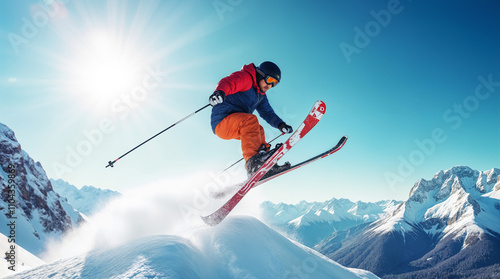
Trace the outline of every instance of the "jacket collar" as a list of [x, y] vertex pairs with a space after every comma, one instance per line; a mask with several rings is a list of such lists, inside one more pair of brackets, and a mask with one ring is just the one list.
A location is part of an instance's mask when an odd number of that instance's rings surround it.
[[252, 77], [253, 82], [253, 86], [256, 90], [256, 91], [262, 95], [265, 95], [265, 92], [261, 92], [257, 82], [257, 74], [255, 68], [257, 67], [253, 64], [255, 63], [249, 63], [251, 64], [244, 65], [241, 70], [249, 73]]

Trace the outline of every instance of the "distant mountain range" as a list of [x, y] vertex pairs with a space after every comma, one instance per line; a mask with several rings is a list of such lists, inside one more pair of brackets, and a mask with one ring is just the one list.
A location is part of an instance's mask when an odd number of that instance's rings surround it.
[[448, 170], [439, 172], [430, 180], [420, 179], [411, 190], [408, 200], [401, 204], [392, 214], [370, 224], [364, 224], [334, 234], [314, 247], [320, 252], [344, 265], [369, 270], [385, 278], [496, 278], [500, 272], [500, 169], [493, 169], [486, 171], [477, 171], [465, 166], [457, 166]]
[[334, 232], [344, 230], [360, 224], [369, 223], [379, 219], [384, 216], [393, 212], [401, 202], [395, 201], [382, 201], [374, 203], [361, 201], [353, 202], [347, 199], [337, 199], [333, 198], [324, 202], [309, 202], [303, 201], [297, 204], [292, 204], [264, 202], [261, 206], [264, 219], [267, 223], [293, 237], [301, 243], [307, 246], [312, 247]]
[[113, 199], [122, 196], [119, 192], [114, 191], [105, 189], [101, 189], [96, 187], [90, 186], [84, 186], [80, 189], [73, 185], [61, 179], [56, 180], [50, 179], [52, 185], [55, 191], [61, 196], [67, 198], [68, 203], [72, 205], [75, 209], [89, 216], [103, 209], [105, 205]]

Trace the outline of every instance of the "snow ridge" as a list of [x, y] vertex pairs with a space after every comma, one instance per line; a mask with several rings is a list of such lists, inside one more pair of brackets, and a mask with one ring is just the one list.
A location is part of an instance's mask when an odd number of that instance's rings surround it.
[[165, 235], [146, 236], [115, 247], [106, 247], [94, 250], [87, 254], [55, 262], [12, 277], [12, 279], [21, 278], [123, 278], [268, 278], [339, 278], [378, 278], [370, 272], [343, 267], [309, 248], [297, 245], [265, 225], [253, 217], [229, 217], [218, 226], [211, 228], [203, 227], [198, 229], [189, 237]]

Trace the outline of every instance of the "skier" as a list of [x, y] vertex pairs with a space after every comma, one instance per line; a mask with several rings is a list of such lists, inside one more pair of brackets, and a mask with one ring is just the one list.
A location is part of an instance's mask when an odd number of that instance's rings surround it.
[[[270, 150], [270, 146], [265, 140], [264, 130], [253, 113], [256, 109], [262, 118], [272, 126], [284, 133], [293, 133], [293, 128], [276, 115], [267, 98], [266, 92], [280, 82], [281, 72], [278, 66], [272, 62], [266, 61], [257, 66], [253, 64], [244, 65], [240, 71], [235, 72], [219, 81], [214, 92], [209, 98], [209, 102], [212, 106], [211, 121], [212, 131], [223, 140], [236, 139], [241, 140], [241, 146], [245, 162], [245, 167], [249, 176], [256, 172], [277, 148]], [[276, 165], [265, 176], [290, 168], [290, 163], [286, 162], [283, 166]]]

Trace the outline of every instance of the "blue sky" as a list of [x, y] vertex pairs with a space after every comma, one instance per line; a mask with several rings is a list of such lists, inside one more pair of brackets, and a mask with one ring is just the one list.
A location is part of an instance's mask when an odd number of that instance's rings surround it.
[[[62, 178], [77, 186], [90, 185], [122, 191], [159, 180], [195, 174], [205, 178], [202, 183], [211, 184], [211, 176], [241, 157], [239, 142], [219, 140], [210, 130], [209, 109], [204, 110], [125, 157], [112, 170], [104, 166], [138, 144], [204, 105], [220, 79], [246, 64], [271, 60], [279, 65], [283, 74], [282, 82], [267, 94], [275, 110], [290, 126], [297, 127], [317, 99], [327, 103], [327, 113], [318, 126], [285, 157], [294, 164], [333, 146], [342, 135], [349, 135], [345, 148], [333, 156], [259, 187], [260, 194], [274, 202], [322, 201], [333, 197], [367, 201], [390, 199], [405, 200], [413, 184], [420, 178], [430, 179], [437, 171], [459, 165], [467, 165], [480, 171], [500, 166], [500, 50], [500, 3], [493, 1], [276, 1], [84, 1], [68, 0], [63, 1], [6, 1], [0, 12], [0, 121], [14, 130], [23, 147], [35, 160], [40, 161], [51, 178]], [[242, 178], [243, 164], [238, 164], [232, 172], [221, 177], [236, 182]], [[278, 135], [278, 131], [263, 123], [269, 140]]]

